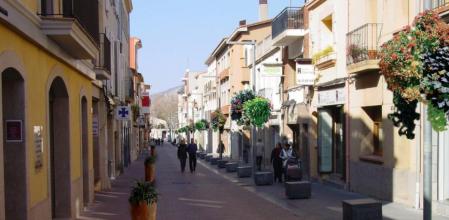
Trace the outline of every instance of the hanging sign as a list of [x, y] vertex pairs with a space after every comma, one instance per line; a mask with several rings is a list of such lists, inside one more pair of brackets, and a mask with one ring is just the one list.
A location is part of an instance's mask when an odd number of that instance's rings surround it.
[[116, 109], [116, 119], [119, 120], [124, 120], [122, 121], [130, 120], [131, 110], [129, 106], [118, 106]]
[[142, 92], [141, 105], [141, 113], [144, 114], [149, 114], [150, 112], [150, 108], [151, 102], [150, 97], [148, 92], [144, 92], [143, 94]]
[[22, 121], [20, 120], [6, 120], [6, 142], [21, 142], [23, 141], [22, 134]]
[[335, 105], [344, 104], [346, 99], [345, 92], [344, 88], [337, 88], [339, 89], [335, 89], [320, 91], [318, 91], [318, 106], [324, 106]]
[[309, 64], [297, 64], [296, 73], [296, 81], [297, 85], [302, 85], [306, 86], [313, 85], [315, 80], [314, 66]]

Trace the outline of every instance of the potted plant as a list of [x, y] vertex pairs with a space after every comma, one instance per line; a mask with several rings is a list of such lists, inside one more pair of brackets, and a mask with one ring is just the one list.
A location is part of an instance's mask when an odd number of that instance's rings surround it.
[[257, 127], [261, 127], [268, 121], [271, 114], [271, 105], [268, 99], [261, 97], [257, 97], [253, 99], [246, 102], [244, 106], [244, 113], [249, 119], [251, 123], [252, 124]]
[[224, 126], [226, 122], [226, 118], [223, 113], [219, 110], [217, 110], [213, 112], [211, 118], [211, 126], [214, 131], [217, 131], [222, 132], [224, 128]]
[[256, 96], [252, 90], [243, 90], [234, 96], [231, 101], [231, 119], [238, 122], [236, 123], [239, 125], [249, 125], [249, 122], [243, 113], [244, 108], [244, 104], [248, 101], [254, 99]]
[[145, 166], [145, 181], [150, 182], [148, 183], [153, 183], [155, 178], [155, 168], [156, 156], [148, 156], [145, 160], [144, 164]]
[[154, 186], [148, 182], [144, 181], [137, 181], [135, 185], [132, 188], [129, 199], [131, 216], [131, 220], [156, 220], [157, 205], [158, 195]]
[[205, 119], [201, 119], [201, 120], [195, 123], [195, 129], [199, 131], [203, 131], [208, 129], [208, 123]]

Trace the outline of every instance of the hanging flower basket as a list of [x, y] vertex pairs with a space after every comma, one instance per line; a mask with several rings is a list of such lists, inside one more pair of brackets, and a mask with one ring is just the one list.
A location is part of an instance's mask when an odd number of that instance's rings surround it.
[[213, 112], [211, 116], [211, 126], [214, 131], [219, 131], [221, 132], [224, 128], [224, 126], [226, 122], [226, 118], [220, 110], [217, 110]]
[[271, 114], [271, 104], [269, 100], [265, 98], [259, 97], [257, 97], [253, 99], [248, 101], [244, 104], [244, 114], [248, 117], [250, 121], [254, 126], [261, 127], [268, 121]]
[[245, 117], [243, 113], [244, 108], [244, 104], [248, 101], [254, 99], [256, 96], [252, 90], [244, 90], [242, 91], [241, 91], [232, 98], [231, 103], [231, 118], [233, 121], [237, 121], [237, 124], [242, 125], [249, 125], [250, 122], [249, 122], [248, 118]]
[[379, 63], [381, 74], [385, 77], [388, 87], [394, 94], [393, 102], [396, 108], [395, 112], [389, 115], [395, 126], [399, 127], [399, 135], [405, 135], [409, 139], [414, 139], [415, 120], [419, 120], [419, 115], [416, 111], [417, 102], [422, 102], [428, 105], [428, 118], [434, 130], [439, 131], [446, 130], [447, 124], [447, 116], [449, 112], [449, 26], [439, 19], [437, 14], [431, 11], [428, 11], [417, 16], [412, 26], [407, 26], [391, 40], [382, 45], [380, 53], [380, 63]]
[[203, 131], [208, 129], [209, 127], [208, 123], [205, 119], [201, 119], [201, 120], [195, 123], [195, 129], [199, 131]]

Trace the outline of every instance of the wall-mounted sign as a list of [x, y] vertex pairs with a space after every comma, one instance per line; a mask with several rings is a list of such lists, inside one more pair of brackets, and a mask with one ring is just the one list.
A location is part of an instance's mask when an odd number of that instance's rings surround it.
[[315, 80], [315, 77], [314, 66], [309, 64], [297, 64], [296, 73], [296, 81], [297, 85], [313, 85]]
[[274, 65], [264, 65], [263, 70], [263, 75], [266, 76], [282, 76], [282, 66]]
[[23, 141], [22, 134], [22, 121], [20, 120], [6, 120], [6, 142], [21, 142]]
[[318, 91], [318, 106], [324, 106], [335, 105], [344, 104], [345, 102], [346, 97], [345, 96], [345, 92], [344, 88], [337, 88], [339, 89], [335, 89], [320, 91]]
[[43, 133], [43, 127], [41, 126], [34, 126], [33, 128], [34, 138], [35, 156], [35, 169], [39, 169], [42, 168], [43, 164], [43, 136], [42, 131]]
[[99, 135], [99, 124], [98, 117], [94, 116], [92, 120], [92, 133], [94, 137], [98, 137]]
[[117, 120], [121, 120], [125, 121], [130, 120], [131, 110], [129, 106], [118, 106], [116, 109], [116, 118]]

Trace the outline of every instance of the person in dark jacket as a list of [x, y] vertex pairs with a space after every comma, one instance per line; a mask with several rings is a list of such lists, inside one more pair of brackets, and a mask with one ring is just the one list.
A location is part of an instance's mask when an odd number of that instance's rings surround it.
[[281, 143], [277, 143], [275, 148], [272, 150], [271, 155], [271, 162], [273, 167], [274, 173], [274, 179], [275, 183], [277, 181], [280, 183], [282, 183], [282, 160], [280, 156], [280, 155], [282, 151]]
[[185, 140], [181, 140], [180, 144], [178, 148], [177, 154], [179, 161], [180, 159], [181, 168], [181, 172], [184, 173], [186, 164], [187, 154], [187, 145], [185, 144]]
[[189, 163], [190, 172], [192, 173], [195, 172], [196, 169], [197, 157], [196, 158], [198, 148], [194, 141], [194, 140], [192, 137], [190, 144], [188, 145]]
[[219, 158], [221, 161], [222, 157], [223, 153], [224, 153], [225, 147], [223, 141], [220, 140], [217, 150], [217, 153], [219, 154]]

